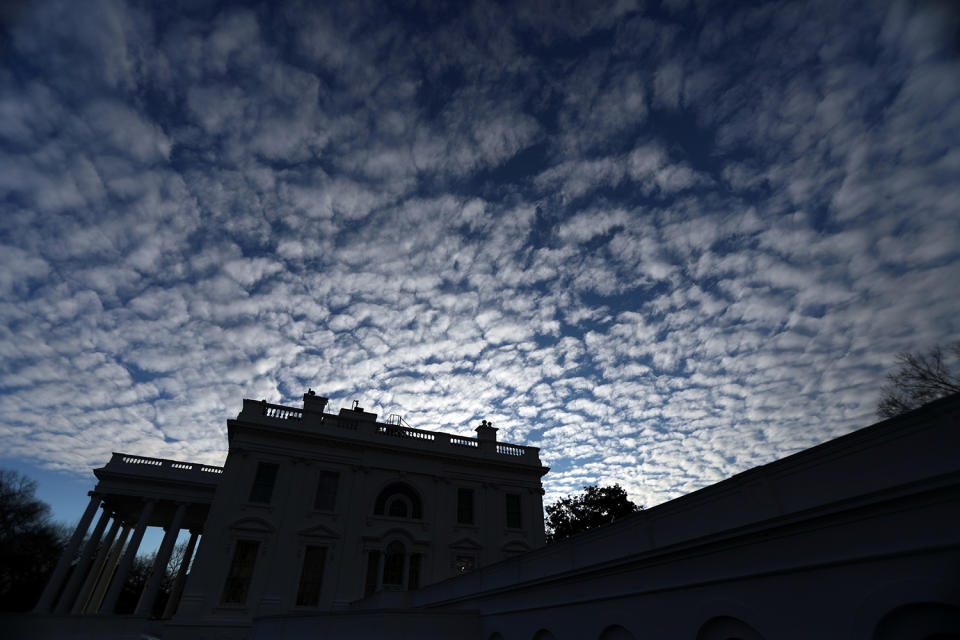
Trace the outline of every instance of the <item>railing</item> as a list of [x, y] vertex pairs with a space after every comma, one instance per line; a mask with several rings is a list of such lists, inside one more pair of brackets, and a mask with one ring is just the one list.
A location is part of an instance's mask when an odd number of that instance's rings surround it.
[[479, 447], [479, 441], [473, 438], [462, 437], [462, 436], [451, 435], [449, 439], [451, 445], [458, 446], [475, 447]]
[[298, 423], [297, 428], [308, 428], [314, 426], [334, 426], [345, 431], [353, 432], [348, 437], [378, 438], [383, 437], [397, 438], [398, 444], [403, 440], [407, 446], [422, 446], [438, 451], [453, 447], [465, 449], [473, 454], [495, 458], [504, 457], [528, 464], [540, 464], [536, 448], [469, 437], [413, 428], [398, 414], [390, 414], [383, 422], [361, 421], [329, 414], [311, 413], [305, 417], [303, 410], [298, 408], [268, 403], [264, 400], [244, 400], [243, 414], [252, 417], [258, 415], [280, 420], [288, 420]]
[[303, 414], [303, 410], [282, 405], [278, 405], [267, 403], [263, 400], [262, 404], [263, 408], [263, 415], [268, 417], [291, 420], [302, 420]]
[[377, 432], [383, 434], [394, 437], [418, 439], [421, 440], [433, 441], [437, 438], [435, 433], [392, 424], [377, 424]]
[[213, 474], [219, 474], [223, 473], [223, 468], [196, 463], [191, 463], [165, 459], [150, 458], [146, 457], [129, 455], [120, 453], [114, 453], [108, 465], [141, 465], [158, 469], [169, 469], [178, 472], [197, 472]]
[[385, 421], [388, 424], [400, 426], [408, 428], [413, 429], [412, 425], [406, 422], [403, 417], [399, 414], [390, 414]]
[[498, 443], [496, 449], [497, 453], [502, 455], [519, 456], [524, 456], [526, 453], [526, 448], [522, 446], [503, 443]]
[[[164, 461], [163, 459], [146, 458], [135, 456], [125, 456], [121, 455], [121, 462], [128, 464], [140, 464], [158, 466], [162, 466]], [[115, 460], [111, 460], [112, 463]]]

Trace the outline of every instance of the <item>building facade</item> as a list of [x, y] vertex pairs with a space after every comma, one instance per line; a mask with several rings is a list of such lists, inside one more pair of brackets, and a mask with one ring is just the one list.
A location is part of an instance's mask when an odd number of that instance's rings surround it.
[[[822, 638], [877, 640], [946, 640], [960, 633], [960, 394], [860, 430], [566, 540], [544, 546], [540, 478], [545, 471], [536, 449], [498, 443], [491, 425], [481, 424], [477, 439], [411, 429], [395, 418], [382, 422], [357, 407], [328, 415], [324, 399], [307, 393], [302, 409], [246, 400], [238, 419], [228, 421], [230, 451], [223, 469], [118, 454], [96, 474], [100, 481], [66, 558], [79, 557], [71, 572], [60, 565], [32, 620], [9, 628], [9, 637], [134, 638], [145, 632], [164, 639], [291, 638], [462, 638], [468, 640], [632, 639], [744, 640]], [[190, 576], [179, 575], [162, 616], [149, 603], [156, 589], [149, 580], [133, 616], [112, 615], [111, 596], [148, 522], [167, 526], [157, 565], [166, 564], [175, 529], [203, 527]], [[99, 506], [105, 510], [81, 552], [80, 543]]]
[[[119, 595], [148, 526], [161, 526], [166, 532], [149, 582], [132, 613], [143, 617], [176, 618], [174, 625], [183, 632], [213, 628], [243, 636], [256, 617], [288, 613], [299, 614], [344, 608], [353, 602], [378, 593], [400, 605], [411, 591], [541, 547], [545, 544], [541, 477], [549, 470], [541, 465], [537, 448], [498, 442], [497, 429], [483, 420], [475, 438], [411, 428], [397, 415], [383, 421], [358, 406], [327, 414], [327, 399], [310, 392], [304, 395], [302, 409], [246, 399], [238, 417], [228, 421], [229, 452], [223, 468], [119, 454], [95, 473], [99, 481], [68, 548], [36, 609], [44, 613], [109, 616], [117, 613]], [[161, 580], [181, 528], [192, 531], [184, 567], [162, 612], [155, 604]], [[81, 550], [80, 545], [98, 508], [103, 512]], [[192, 557], [188, 581], [184, 570]]]
[[302, 410], [247, 400], [237, 419], [228, 421], [229, 451], [193, 569], [179, 604], [178, 624], [219, 622], [248, 626], [253, 617], [285, 613], [337, 609], [378, 592], [390, 592], [399, 602], [403, 593], [544, 546], [544, 533], [541, 476], [548, 471], [540, 463], [537, 449], [498, 442], [494, 426], [484, 423], [477, 427], [477, 439], [414, 429], [395, 417], [385, 423], [358, 407], [325, 414], [326, 399], [308, 392]]

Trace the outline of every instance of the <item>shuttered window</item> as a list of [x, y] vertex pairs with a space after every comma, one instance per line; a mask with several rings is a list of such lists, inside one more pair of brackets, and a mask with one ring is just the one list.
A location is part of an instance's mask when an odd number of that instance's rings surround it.
[[459, 488], [457, 495], [457, 522], [460, 524], [474, 524], [474, 493], [472, 489]]
[[314, 508], [318, 510], [329, 511], [334, 511], [336, 507], [336, 501], [339, 477], [339, 473], [328, 471], [320, 471], [317, 491], [314, 504]]
[[235, 545], [233, 556], [223, 592], [222, 602], [230, 604], [245, 604], [249, 588], [253, 575], [259, 542], [246, 540], [238, 540]]
[[521, 528], [522, 523], [521, 516], [521, 504], [520, 495], [516, 494], [506, 494], [506, 523], [508, 528]]
[[318, 606], [322, 583], [327, 548], [320, 546], [307, 546], [304, 551], [303, 562], [298, 589], [296, 604], [300, 606]]
[[251, 489], [249, 498], [249, 502], [269, 504], [272, 498], [273, 491], [277, 476], [279, 465], [273, 463], [259, 462], [257, 466], [257, 471]]

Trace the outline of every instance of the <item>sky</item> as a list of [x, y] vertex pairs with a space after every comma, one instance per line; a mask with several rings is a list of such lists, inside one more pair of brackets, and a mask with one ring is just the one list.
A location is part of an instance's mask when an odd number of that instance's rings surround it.
[[898, 354], [960, 339], [957, 288], [960, 272], [960, 12], [952, 2], [710, 2], [681, 0], [596, 2], [47, 2], [3, 3], [0, 56], [0, 465], [35, 477], [58, 518], [78, 518], [97, 468], [115, 451], [218, 465], [227, 455], [226, 425], [248, 397], [297, 407], [308, 387], [329, 398], [333, 412], [357, 401], [370, 412], [401, 415], [413, 427], [470, 435], [483, 418], [494, 422], [503, 441], [541, 447], [547, 504], [588, 484], [620, 483], [638, 505], [654, 505], [873, 423], [884, 377]]

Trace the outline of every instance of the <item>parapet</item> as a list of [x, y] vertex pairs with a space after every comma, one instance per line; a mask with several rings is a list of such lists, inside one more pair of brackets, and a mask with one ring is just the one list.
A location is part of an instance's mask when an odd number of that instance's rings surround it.
[[357, 406], [350, 409], [341, 409], [338, 415], [316, 410], [326, 405], [326, 399], [307, 393], [303, 408], [274, 404], [261, 400], [243, 399], [243, 408], [237, 418], [240, 422], [272, 426], [350, 440], [360, 440], [376, 445], [418, 450], [425, 452], [481, 458], [501, 463], [535, 466], [547, 471], [540, 463], [539, 448], [501, 442], [495, 439], [495, 430], [485, 420], [478, 431], [479, 439], [444, 432], [416, 429], [407, 425], [399, 415], [393, 414], [384, 421], [377, 421], [377, 414], [370, 413]]

